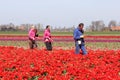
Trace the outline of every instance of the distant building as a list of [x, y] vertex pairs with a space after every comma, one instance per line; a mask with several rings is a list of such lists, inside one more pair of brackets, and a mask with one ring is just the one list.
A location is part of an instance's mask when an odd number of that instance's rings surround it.
[[24, 26], [20, 26], [19, 25], [18, 30], [25, 30], [25, 27]]
[[111, 29], [113, 31], [120, 31], [120, 26], [112, 26]]

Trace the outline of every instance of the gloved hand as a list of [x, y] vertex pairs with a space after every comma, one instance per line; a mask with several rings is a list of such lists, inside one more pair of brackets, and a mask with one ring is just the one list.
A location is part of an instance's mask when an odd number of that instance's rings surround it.
[[50, 39], [45, 39], [45, 42], [48, 42], [49, 40]]
[[80, 38], [84, 38], [84, 35], [81, 35]]
[[35, 40], [34, 36], [32, 39]]

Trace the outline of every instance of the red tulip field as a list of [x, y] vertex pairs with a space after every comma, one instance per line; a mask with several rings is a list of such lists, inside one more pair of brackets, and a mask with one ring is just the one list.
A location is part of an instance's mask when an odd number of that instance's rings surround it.
[[54, 50], [50, 52], [47, 51], [43, 49], [43, 50], [34, 49], [34, 50], [25, 49], [21, 48], [11, 47], [0, 47], [0, 79], [3, 80], [120, 80], [120, 50], [88, 50], [88, 55], [84, 56], [81, 54], [77, 54], [79, 55], [74, 54], [74, 50]]
[[[16, 46], [5, 45], [1, 45], [6, 42], [10, 43], [11, 42], [15, 43], [16, 41], [21, 42], [20, 45], [23, 42], [24, 45], [22, 46], [26, 45], [27, 42], [24, 41], [27, 39], [26, 36], [21, 37], [19, 36], [16, 37], [12, 36], [15, 38], [10, 38], [11, 36], [4, 37], [5, 36], [0, 36], [1, 43], [0, 50], [0, 80], [120, 80], [120, 52], [119, 45], [116, 45], [118, 44], [119, 44], [120, 36], [115, 36], [117, 37], [111, 36], [106, 36], [108, 37], [102, 36], [86, 36], [86, 42], [87, 48], [88, 54], [86, 55], [82, 55], [82, 51], [80, 54], [76, 54], [74, 53], [74, 42], [71, 36], [70, 35], [67, 39], [63, 39], [67, 37], [66, 36], [60, 37], [53, 37], [53, 38], [56, 43], [60, 42], [57, 40], [61, 40], [61, 43], [64, 42], [62, 45], [63, 45], [61, 49], [60, 46], [61, 44], [54, 45], [53, 51], [46, 51], [44, 47], [42, 49], [42, 46], [40, 48], [31, 50], [27, 48]], [[100, 43], [100, 45], [107, 43], [105, 42], [109, 42], [110, 45], [105, 46], [102, 49], [98, 48], [95, 49], [90, 46], [91, 45], [99, 43]], [[73, 45], [68, 45], [72, 47], [64, 49], [69, 43], [73, 44]], [[115, 47], [111, 49], [107, 48], [109, 47], [111, 46]], [[115, 45], [111, 45], [111, 44], [116, 42], [117, 44]], [[38, 45], [42, 45], [42, 42], [41, 43]], [[42, 40], [41, 37], [40, 40]], [[91, 44], [89, 45], [87, 45], [87, 44]]]

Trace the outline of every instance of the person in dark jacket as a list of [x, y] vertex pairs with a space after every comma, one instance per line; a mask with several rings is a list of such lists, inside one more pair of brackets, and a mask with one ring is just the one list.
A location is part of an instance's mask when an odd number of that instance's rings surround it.
[[87, 53], [85, 46], [84, 35], [84, 29], [83, 31], [84, 24], [82, 23], [80, 23], [76, 29], [75, 29], [73, 34], [75, 42], [75, 48], [76, 46], [75, 51], [75, 53], [78, 54], [80, 53], [80, 48], [82, 51], [83, 55], [86, 55]]

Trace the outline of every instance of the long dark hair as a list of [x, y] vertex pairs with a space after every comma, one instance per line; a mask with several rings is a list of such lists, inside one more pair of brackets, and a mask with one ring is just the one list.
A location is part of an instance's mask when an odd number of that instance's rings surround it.
[[51, 26], [49, 25], [47, 25], [46, 28], [49, 32], [51, 32], [50, 29], [47, 28]]
[[49, 24], [48, 26], [47, 24], [46, 29], [51, 26]]

